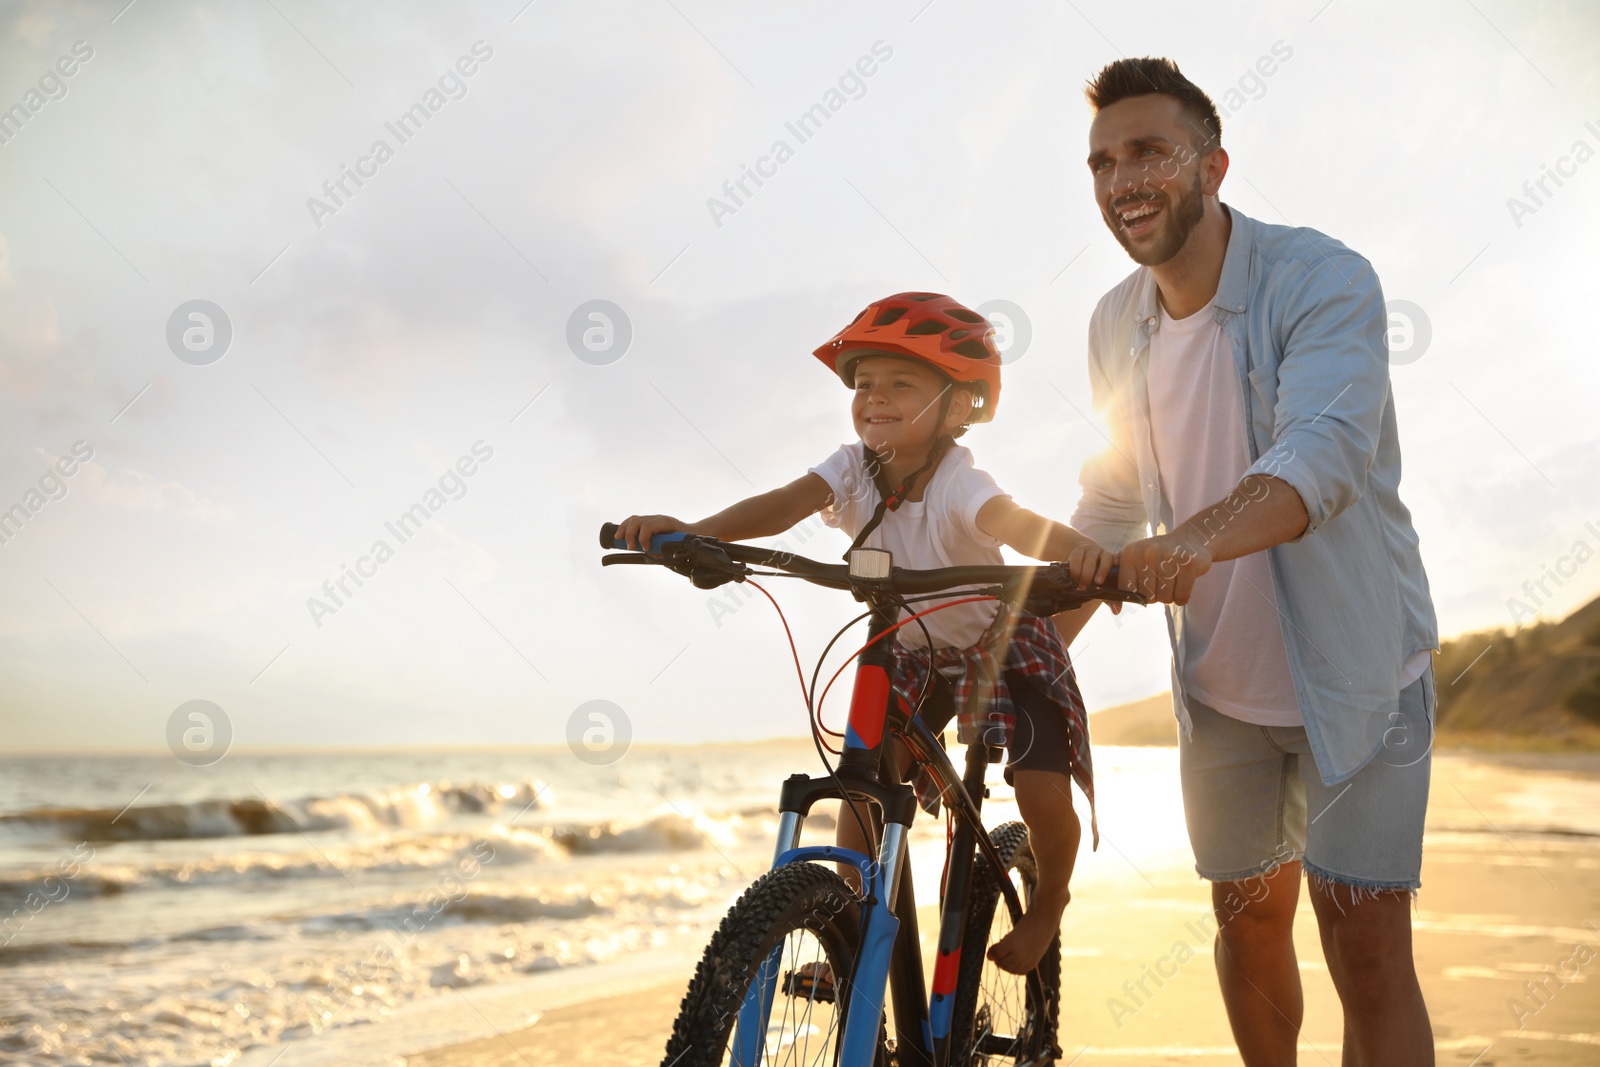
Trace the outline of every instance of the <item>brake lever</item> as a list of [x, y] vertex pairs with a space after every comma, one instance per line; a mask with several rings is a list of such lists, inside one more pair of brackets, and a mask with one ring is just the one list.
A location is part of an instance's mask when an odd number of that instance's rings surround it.
[[748, 566], [730, 559], [724, 551], [698, 542], [689, 542], [676, 558], [669, 556], [666, 566], [689, 578], [694, 587], [707, 590], [717, 588], [731, 581], [743, 582], [748, 574]]
[[749, 570], [744, 564], [734, 562], [723, 551], [695, 543], [690, 543], [681, 548], [675, 545], [660, 556], [638, 552], [605, 554], [601, 559], [601, 566], [620, 565], [644, 565], [663, 566], [689, 579], [696, 588], [710, 590], [733, 581], [744, 582]]

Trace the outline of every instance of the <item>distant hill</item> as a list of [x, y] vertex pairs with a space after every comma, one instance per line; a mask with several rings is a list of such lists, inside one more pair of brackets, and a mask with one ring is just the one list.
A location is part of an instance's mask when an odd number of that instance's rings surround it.
[[1517, 747], [1600, 748], [1600, 601], [1599, 597], [1561, 621], [1527, 626], [1516, 631], [1498, 630], [1470, 633], [1445, 642], [1433, 665], [1438, 694], [1438, 731], [1441, 742], [1491, 747], [1502, 742], [1514, 742]]
[[1090, 716], [1090, 736], [1093, 744], [1129, 746], [1177, 746], [1176, 724], [1170, 693], [1162, 693], [1142, 700], [1117, 706], [1094, 713]]
[[[1445, 746], [1530, 749], [1600, 749], [1600, 601], [1599, 597], [1561, 621], [1527, 626], [1515, 631], [1495, 630], [1468, 633], [1444, 642], [1433, 664], [1438, 701], [1438, 739]], [[1139, 746], [1176, 746], [1176, 726], [1169, 692], [1091, 714], [1091, 736], [1095, 744]]]

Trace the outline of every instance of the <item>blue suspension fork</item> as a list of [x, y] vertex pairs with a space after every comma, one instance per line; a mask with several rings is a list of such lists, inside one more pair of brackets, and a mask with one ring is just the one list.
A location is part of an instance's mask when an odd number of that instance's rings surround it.
[[[849, 862], [860, 872], [866, 904], [853, 976], [834, 975], [835, 989], [849, 994], [839, 1063], [844, 1067], [874, 1067], [886, 989], [901, 922], [895, 914], [893, 889], [906, 858], [906, 823], [886, 822], [877, 859], [835, 846], [782, 847], [798, 839], [799, 818], [781, 823], [781, 832], [792, 820], [793, 832], [781, 833], [775, 867], [794, 862]], [[768, 1018], [774, 1003], [783, 962], [784, 943], [779, 942], [764, 961], [741, 1006], [732, 1051], [732, 1067], [759, 1067], [764, 1051]]]
[[[840, 1067], [874, 1067], [886, 989], [893, 972], [901, 1064], [931, 1064], [919, 944], [906, 945], [896, 907], [897, 894], [904, 887], [908, 907], [914, 908], [908, 872], [902, 874], [906, 859], [906, 836], [917, 806], [911, 789], [882, 772], [893, 748], [884, 744], [892, 690], [890, 682], [894, 661], [886, 639], [867, 647], [858, 660], [844, 751], [835, 777], [792, 776], [784, 784], [774, 867], [793, 862], [824, 861], [853, 863], [861, 873], [865, 907], [853, 976], [835, 976], [835, 989], [849, 994], [840, 1051]], [[798, 847], [805, 815], [816, 800], [839, 798], [839, 786], [874, 802], [871, 823], [882, 826], [877, 858], [834, 846]], [[738, 1067], [757, 1067], [762, 1058], [768, 1021], [783, 963], [781, 943], [764, 961], [741, 1007], [731, 1061]], [[892, 626], [893, 612], [875, 613], [869, 628], [869, 642]], [[907, 915], [907, 936], [915, 936], [915, 913]], [[842, 807], [839, 818], [853, 817]]]
[[[798, 840], [798, 822], [792, 839], [779, 832], [779, 852], [773, 867], [796, 862], [849, 862], [860, 871], [868, 905], [864, 918], [864, 931], [859, 945], [854, 980], [848, 983], [850, 994], [840, 1063], [846, 1067], [873, 1065], [888, 964], [898, 925], [882, 887], [897, 867], [855, 851], [832, 846], [783, 847], [786, 840]], [[741, 1006], [731, 1060], [733, 1067], [758, 1067], [764, 1051], [768, 1018], [775, 1000], [785, 945], [780, 941], [764, 961]], [[903, 853], [904, 827], [892, 823], [884, 841]], [[835, 989], [845, 990], [847, 976], [835, 975]], [[870, 1021], [870, 1027], [857, 1026], [857, 1020]], [[865, 1031], [865, 1045], [859, 1032]]]
[[[884, 876], [881, 889], [869, 895], [858, 971], [846, 1024], [845, 1064], [871, 1065], [870, 1044], [851, 1042], [875, 1042], [887, 983], [893, 999], [899, 1064], [903, 1067], [932, 1067], [932, 1048], [927, 1025], [927, 1007], [914, 895], [909, 871], [903, 871], [906, 855], [905, 838], [915, 814], [915, 799], [908, 787], [900, 783], [894, 750], [886, 728], [896, 699], [892, 686], [895, 659], [887, 633], [893, 625], [899, 609], [878, 602], [870, 623], [867, 645], [859, 655], [838, 775], [846, 784], [863, 779], [889, 785], [899, 803], [890, 805], [877, 795], [879, 811], [873, 812], [874, 831], [880, 824], [879, 863]], [[839, 818], [852, 817], [842, 806]], [[871, 1000], [861, 998], [865, 989]]]

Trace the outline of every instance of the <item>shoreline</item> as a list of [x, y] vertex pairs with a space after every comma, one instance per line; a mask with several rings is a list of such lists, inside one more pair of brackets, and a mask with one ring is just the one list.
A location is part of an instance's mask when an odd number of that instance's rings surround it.
[[[1415, 913], [1416, 958], [1433, 1025], [1438, 1063], [1460, 1065], [1526, 1061], [1568, 1067], [1590, 1064], [1600, 1037], [1600, 988], [1573, 982], [1520, 1022], [1506, 1004], [1525, 994], [1522, 983], [1571, 956], [1576, 936], [1600, 946], [1600, 928], [1585, 928], [1569, 905], [1569, 918], [1557, 926], [1523, 920], [1486, 928], [1481, 914], [1456, 909], [1462, 903], [1500, 916], [1509, 903], [1533, 891], [1541, 876], [1527, 865], [1497, 892], [1482, 894], [1481, 878], [1472, 870], [1448, 871], [1438, 862], [1425, 869], [1424, 905]], [[1193, 957], [1154, 987], [1149, 979], [1160, 962], [1172, 963], [1173, 939], [1195, 941], [1189, 929], [1209, 911], [1207, 890], [1179, 872], [1163, 872], [1133, 908], [1145, 921], [1129, 925], [1127, 905], [1109, 901], [1069, 907], [1064, 929], [1062, 1045], [1065, 1059], [1080, 1064], [1239, 1064], [1215, 981], [1210, 944], [1192, 944]], [[614, 991], [547, 1011], [527, 1027], [406, 1056], [404, 1067], [552, 1067], [558, 1064], [657, 1063], [688, 980], [688, 970], [631, 991]], [[1300, 1046], [1307, 1062], [1340, 1062], [1342, 1022], [1304, 888], [1294, 930], [1306, 1005]], [[1542, 853], [1539, 864], [1560, 883], [1584, 872]]]
[[[1435, 768], [1424, 855], [1423, 886], [1413, 913], [1414, 951], [1441, 1064], [1537, 1061], [1562, 1067], [1591, 1063], [1600, 1040], [1599, 959], [1540, 1003], [1528, 1000], [1526, 983], [1542, 981], [1584, 944], [1600, 952], [1600, 833], [1561, 826], [1563, 809], [1600, 801], [1600, 754], [1443, 753]], [[1210, 943], [1199, 944], [1190, 930], [1210, 915], [1209, 891], [1185, 858], [1129, 869], [1117, 883], [1090, 882], [1064, 914], [1061, 1044], [1067, 1059], [1083, 1064], [1238, 1064], [1214, 972]], [[544, 1067], [551, 1064], [658, 1063], [700, 947], [693, 945], [692, 960], [674, 972], [640, 973], [631, 989], [590, 985], [595, 992], [547, 1009], [532, 1024], [465, 1041], [443, 1040], [403, 1057], [404, 1067]], [[1306, 1062], [1339, 1061], [1343, 1022], [1321, 948], [1313, 911], [1303, 883], [1294, 927], [1305, 1001], [1301, 1046]], [[1546, 814], [1530, 807], [1530, 798], [1547, 797], [1553, 806]], [[923, 919], [924, 941], [937, 931], [931, 916]], [[1174, 950], [1181, 939], [1190, 948], [1175, 965]], [[1530, 1010], [1515, 1015], [1507, 1005], [1525, 1000]]]

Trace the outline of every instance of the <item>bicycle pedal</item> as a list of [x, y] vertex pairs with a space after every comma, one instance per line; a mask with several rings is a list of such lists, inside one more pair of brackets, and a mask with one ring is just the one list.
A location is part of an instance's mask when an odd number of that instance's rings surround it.
[[820, 1003], [835, 1003], [835, 991], [831, 975], [804, 974], [794, 971], [786, 973], [783, 984], [783, 993], [792, 998], [798, 998]]

